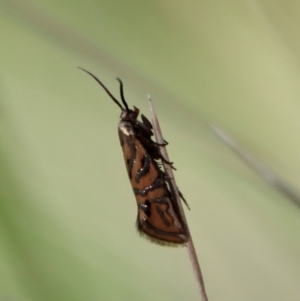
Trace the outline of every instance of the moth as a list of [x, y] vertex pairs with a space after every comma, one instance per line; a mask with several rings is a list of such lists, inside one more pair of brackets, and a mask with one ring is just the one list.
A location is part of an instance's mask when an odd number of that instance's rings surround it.
[[[120, 107], [121, 111], [120, 120], [118, 126], [118, 131], [120, 142], [123, 152], [126, 167], [129, 179], [136, 199], [138, 210], [136, 225], [140, 234], [144, 235], [152, 241], [164, 245], [176, 245], [185, 244], [187, 240], [187, 232], [179, 211], [177, 204], [173, 199], [172, 188], [165, 173], [160, 167], [161, 161], [172, 165], [161, 154], [159, 148], [160, 144], [156, 143], [151, 139], [153, 135], [152, 126], [151, 122], [142, 114], [141, 121], [138, 119], [139, 109], [133, 106], [133, 110], [129, 108], [124, 96], [122, 81], [118, 78], [120, 85], [120, 93], [122, 104], [118, 101], [97, 77], [85, 69], [79, 68], [95, 79], [115, 103]], [[180, 193], [181, 198], [186, 202]]]

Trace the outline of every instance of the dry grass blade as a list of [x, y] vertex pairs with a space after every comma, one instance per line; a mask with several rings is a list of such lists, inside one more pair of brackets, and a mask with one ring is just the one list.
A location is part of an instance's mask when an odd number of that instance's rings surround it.
[[[186, 229], [188, 236], [187, 247], [189, 256], [198, 286], [198, 288], [202, 301], [208, 301], [205, 289], [204, 282], [201, 270], [199, 263], [194, 245], [192, 239], [187, 222], [180, 198], [180, 197], [171, 166], [162, 161], [166, 174], [170, 178], [171, 186], [174, 190], [173, 192], [175, 196], [175, 201], [177, 202], [180, 213], [185, 224]], [[155, 136], [157, 143], [163, 144], [164, 142], [159, 124], [150, 95], [148, 95], [149, 102], [152, 121]], [[161, 153], [166, 160], [170, 161], [165, 146], [160, 146]]]
[[247, 150], [239, 145], [238, 143], [223, 130], [214, 124], [209, 124], [213, 130], [217, 135], [225, 144], [228, 147], [232, 150], [249, 166], [270, 185], [276, 188], [280, 192], [290, 199], [293, 203], [300, 207], [300, 194], [285, 181], [278, 175], [272, 170]]

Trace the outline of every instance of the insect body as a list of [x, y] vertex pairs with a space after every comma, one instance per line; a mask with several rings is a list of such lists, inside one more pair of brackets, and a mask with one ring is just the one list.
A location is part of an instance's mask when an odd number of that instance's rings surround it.
[[141, 115], [142, 122], [138, 120], [139, 110], [135, 106], [133, 110], [129, 109], [123, 93], [123, 85], [119, 78], [121, 98], [124, 108], [121, 104], [109, 91], [98, 78], [88, 71], [81, 69], [90, 75], [99, 83], [112, 99], [121, 109], [120, 121], [118, 127], [118, 131], [121, 145], [128, 174], [136, 199], [138, 207], [137, 223], [137, 228], [141, 234], [144, 234], [153, 241], [162, 244], [185, 244], [187, 237], [185, 227], [176, 204], [173, 200], [173, 197], [165, 174], [158, 165], [159, 160], [172, 164], [164, 159], [159, 150], [159, 144], [152, 141], [151, 136], [153, 135], [151, 122], [145, 116]]

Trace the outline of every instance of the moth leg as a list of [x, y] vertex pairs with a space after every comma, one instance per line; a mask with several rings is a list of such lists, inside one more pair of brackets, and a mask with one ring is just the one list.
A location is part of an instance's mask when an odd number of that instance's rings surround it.
[[171, 162], [165, 159], [161, 153], [158, 153], [158, 155], [159, 159], [160, 159], [165, 163], [169, 165], [170, 165], [173, 170], [178, 170], [173, 166], [174, 162]]
[[162, 146], [163, 147], [168, 145], [168, 142], [164, 140], [164, 143], [158, 143], [153, 141], [153, 145], [154, 144], [158, 146]]
[[[185, 204], [188, 209], [191, 210], [186, 200], [181, 192], [177, 186], [177, 189], [180, 197]], [[159, 171], [161, 172], [161, 175], [168, 184], [171, 185], [169, 181], [169, 179], [171, 179], [171, 177], [169, 177], [163, 170]]]
[[188, 209], [191, 210], [186, 200], [178, 188], [179, 187], [177, 187], [179, 195], [182, 200], [185, 204]]
[[170, 181], [168, 180], [173, 179], [167, 175], [165, 171], [161, 170], [160, 171], [161, 176], [168, 184], [169, 182]]
[[[169, 162], [169, 161], [166, 162], [159, 157], [159, 158], [161, 161], [157, 161], [158, 166], [161, 168], [162, 168], [163, 164], [164, 161], [166, 164], [171, 165], [171, 167], [173, 170], [177, 170], [173, 165], [172, 167], [173, 162]], [[161, 162], [162, 160], [163, 162]]]

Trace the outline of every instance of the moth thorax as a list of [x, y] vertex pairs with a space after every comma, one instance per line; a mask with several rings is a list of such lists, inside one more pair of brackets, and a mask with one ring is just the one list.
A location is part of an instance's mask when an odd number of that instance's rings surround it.
[[131, 122], [122, 120], [119, 123], [118, 127], [119, 131], [119, 134], [129, 136], [134, 136], [135, 134], [133, 126]]

